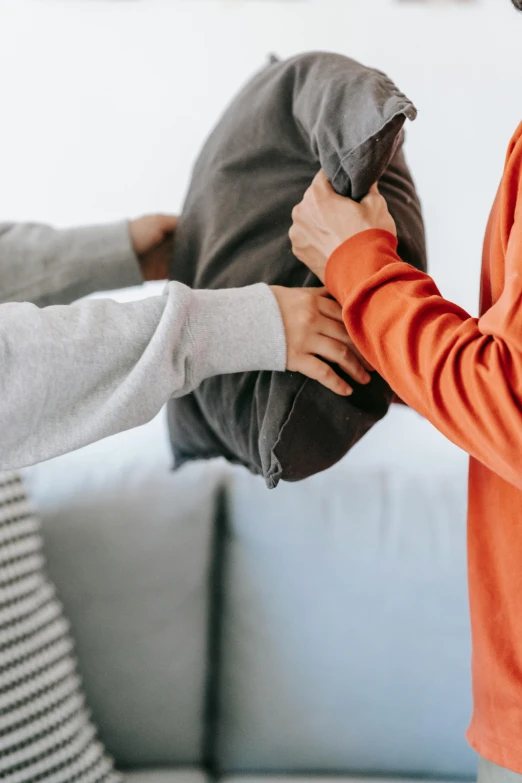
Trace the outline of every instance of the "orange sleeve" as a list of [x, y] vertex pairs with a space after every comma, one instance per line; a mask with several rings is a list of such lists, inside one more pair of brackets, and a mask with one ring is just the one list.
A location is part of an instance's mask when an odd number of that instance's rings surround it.
[[406, 403], [422, 414], [452, 441], [506, 480], [522, 489], [522, 221], [515, 220], [506, 250], [506, 278], [503, 293], [495, 305], [479, 321], [457, 306], [442, 298], [432, 278], [401, 262], [396, 252], [397, 239], [386, 231], [373, 230], [356, 235], [335, 251], [327, 265], [326, 286], [342, 305], [346, 326], [357, 347]]

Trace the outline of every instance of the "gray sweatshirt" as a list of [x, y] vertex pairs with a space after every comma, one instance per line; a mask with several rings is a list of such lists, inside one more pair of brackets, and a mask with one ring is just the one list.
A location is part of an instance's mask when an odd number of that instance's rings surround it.
[[0, 223], [0, 410], [1, 414], [0, 471], [33, 464], [151, 420], [169, 398], [186, 394], [208, 376], [252, 370], [285, 370], [286, 346], [281, 314], [271, 290], [263, 284], [225, 291], [193, 291], [177, 282], [168, 284], [163, 295], [127, 303], [98, 299], [69, 303], [92, 292], [138, 285], [143, 281], [132, 247], [127, 223], [61, 231], [38, 225]]

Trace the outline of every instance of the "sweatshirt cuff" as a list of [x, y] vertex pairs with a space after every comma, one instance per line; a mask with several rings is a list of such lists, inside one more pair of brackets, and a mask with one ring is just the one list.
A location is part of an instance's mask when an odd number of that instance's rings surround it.
[[194, 290], [188, 326], [194, 342], [195, 364], [198, 368], [198, 376], [202, 379], [216, 375], [252, 371], [284, 371], [286, 367], [286, 340], [282, 317], [276, 300], [269, 286], [262, 283], [238, 289], [210, 290]]
[[398, 242], [398, 238], [388, 231], [377, 229], [371, 229], [357, 234], [350, 238], [336, 249], [327, 262], [325, 276], [325, 283], [328, 290], [338, 302], [342, 305], [358, 286], [389, 264], [400, 260], [396, 253]]
[[143, 284], [143, 279], [137, 258], [132, 247], [128, 221], [122, 221], [113, 224], [75, 228], [61, 232], [61, 239], [68, 251], [68, 256], [74, 259], [76, 278], [82, 280], [85, 293], [91, 293], [130, 287]]

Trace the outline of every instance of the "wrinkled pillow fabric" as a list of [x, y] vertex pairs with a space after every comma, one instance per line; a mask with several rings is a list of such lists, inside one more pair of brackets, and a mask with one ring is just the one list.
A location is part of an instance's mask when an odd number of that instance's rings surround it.
[[[321, 166], [338, 193], [360, 200], [377, 179], [397, 224], [401, 258], [420, 269], [426, 269], [425, 237], [420, 205], [403, 153], [403, 124], [417, 115], [414, 106], [385, 75], [339, 54], [309, 53], [281, 62], [274, 59], [244, 87], [223, 115], [207, 141], [196, 164], [178, 227], [171, 277], [195, 288], [230, 288], [261, 282], [295, 287], [321, 284], [293, 255], [288, 236], [292, 212]], [[192, 394], [169, 404], [169, 425], [176, 467], [191, 459], [223, 456], [263, 475], [268, 487], [274, 488], [280, 479], [296, 482], [334, 465], [387, 411], [392, 395], [386, 383], [375, 374], [369, 386], [357, 386], [351, 398], [342, 398], [297, 373], [255, 372], [209, 378]]]

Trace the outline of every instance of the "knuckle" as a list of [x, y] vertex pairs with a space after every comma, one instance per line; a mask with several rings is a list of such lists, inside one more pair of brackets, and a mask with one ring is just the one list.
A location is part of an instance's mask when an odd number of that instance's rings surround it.
[[308, 330], [312, 329], [316, 325], [317, 319], [317, 315], [313, 308], [305, 307], [302, 313], [302, 318], [303, 324]]
[[328, 382], [334, 374], [330, 367], [324, 363], [321, 363], [321, 367], [319, 371], [319, 377], [322, 382]]
[[298, 233], [294, 231], [289, 233], [289, 238], [291, 243], [292, 249], [294, 252], [299, 250], [302, 246], [302, 242], [301, 241]]
[[304, 307], [306, 314], [308, 322], [312, 324], [316, 323], [320, 314], [318, 309], [318, 305], [315, 297], [313, 293], [306, 293], [306, 298]]
[[343, 346], [340, 350], [340, 361], [345, 364], [349, 364], [351, 359], [352, 359], [352, 355], [350, 350], [347, 346]]
[[338, 376], [336, 376], [332, 378], [332, 390], [336, 393], [340, 393], [344, 388], [344, 386], [341, 380]]

